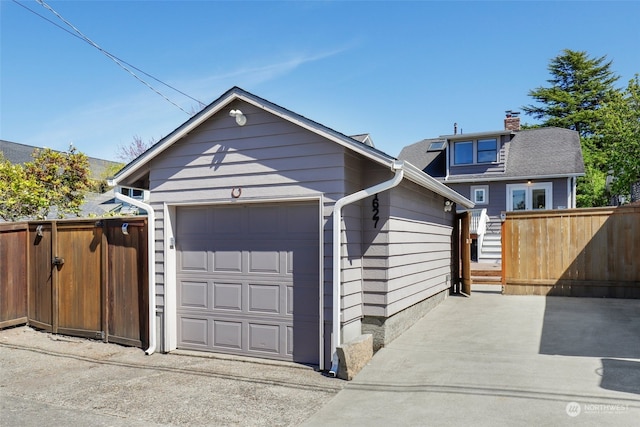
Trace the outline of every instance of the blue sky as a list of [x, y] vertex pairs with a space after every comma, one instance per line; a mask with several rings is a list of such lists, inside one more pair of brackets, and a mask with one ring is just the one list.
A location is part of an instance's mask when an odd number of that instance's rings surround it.
[[[353, 2], [331, 1], [299, 2], [147, 1], [46, 1], [53, 9], [107, 51], [207, 104], [235, 85], [347, 135], [369, 132], [378, 148], [396, 157], [404, 146], [425, 138], [452, 133], [454, 121], [464, 133], [502, 129], [504, 111], [534, 102], [526, 93], [535, 87], [547, 85], [549, 61], [566, 48], [613, 59], [612, 69], [621, 76], [620, 87], [640, 71], [640, 2], [521, 2], [455, 2]], [[0, 0], [0, 139], [63, 150], [71, 143], [90, 156], [116, 160], [117, 145], [128, 145], [136, 134], [144, 140], [161, 139], [190, 117], [133, 78], [97, 50], [9, 0]], [[200, 110], [199, 104], [142, 75], [144, 79], [188, 112]], [[33, 0], [19, 2], [64, 27], [55, 15]], [[523, 115], [523, 122], [534, 123], [533, 119]]]

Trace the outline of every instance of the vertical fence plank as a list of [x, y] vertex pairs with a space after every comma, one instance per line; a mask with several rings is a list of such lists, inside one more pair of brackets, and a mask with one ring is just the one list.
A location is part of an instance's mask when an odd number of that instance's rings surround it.
[[28, 304], [27, 297], [28, 293], [27, 278], [27, 244], [28, 230], [26, 222], [18, 224], [0, 224], [0, 328], [27, 323]]

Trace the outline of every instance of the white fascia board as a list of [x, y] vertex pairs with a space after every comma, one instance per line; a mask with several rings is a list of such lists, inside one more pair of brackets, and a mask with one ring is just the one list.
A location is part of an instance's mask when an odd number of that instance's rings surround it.
[[457, 141], [462, 140], [482, 138], [483, 137], [508, 135], [514, 133], [514, 131], [508, 130], [502, 130], [498, 131], [488, 131], [472, 133], [461, 133], [449, 135], [442, 135], [438, 138], [445, 138], [450, 141]]
[[415, 183], [434, 192], [443, 196], [459, 205], [469, 209], [473, 208], [476, 205], [471, 201], [436, 179], [425, 173], [412, 164], [405, 161], [404, 163], [405, 177]]
[[438, 179], [439, 182], [445, 182], [450, 184], [463, 183], [479, 183], [486, 182], [509, 181], [535, 180], [544, 179], [553, 179], [560, 178], [577, 177], [584, 176], [586, 173], [580, 173], [576, 174], [559, 174], [551, 175], [529, 176], [519, 176], [497, 177], [478, 177], [463, 179], [451, 179], [451, 177], [448, 179]]

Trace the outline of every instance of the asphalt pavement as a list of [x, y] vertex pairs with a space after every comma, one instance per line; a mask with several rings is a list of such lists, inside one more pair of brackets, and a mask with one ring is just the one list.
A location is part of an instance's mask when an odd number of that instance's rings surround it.
[[147, 355], [140, 349], [35, 331], [27, 326], [0, 331], [0, 426], [22, 427], [93, 426], [297, 426], [316, 411], [345, 385], [344, 381], [326, 377], [308, 367], [290, 363], [272, 362], [255, 359], [190, 352]]

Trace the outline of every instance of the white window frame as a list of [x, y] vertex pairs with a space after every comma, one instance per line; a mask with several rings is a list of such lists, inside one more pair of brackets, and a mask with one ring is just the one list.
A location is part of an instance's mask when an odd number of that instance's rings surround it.
[[[513, 211], [512, 200], [512, 195], [514, 190], [525, 190], [525, 211], [553, 209], [553, 182], [537, 182], [535, 183], [511, 184], [506, 184], [506, 211]], [[533, 190], [538, 190], [543, 188], [545, 191], [545, 207], [541, 209], [533, 209]]]
[[[470, 186], [470, 192], [471, 200], [477, 205], [489, 205], [489, 185], [479, 185], [477, 186]], [[477, 192], [481, 192], [483, 194], [482, 201], [478, 201]]]

